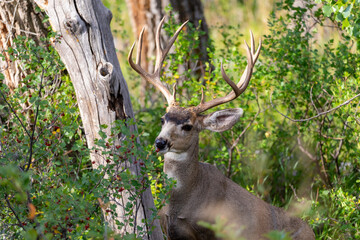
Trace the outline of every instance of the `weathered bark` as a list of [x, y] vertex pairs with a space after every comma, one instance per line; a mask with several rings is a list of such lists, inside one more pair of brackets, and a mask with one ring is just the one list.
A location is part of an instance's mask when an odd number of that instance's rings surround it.
[[48, 32], [47, 28], [49, 24], [43, 22], [44, 16], [42, 12], [36, 12], [35, 9], [36, 4], [29, 0], [15, 0], [13, 1], [0, 1], [0, 54], [6, 58], [4, 60], [0, 57], [0, 71], [4, 74], [5, 78], [4, 83], [8, 86], [11, 91], [18, 87], [21, 82], [22, 77], [25, 77], [28, 73], [22, 69], [19, 61], [10, 61], [10, 58], [6, 51], [13, 45], [14, 40], [17, 36], [22, 35], [32, 39], [37, 43], [40, 43], [40, 37], [46, 37]]
[[[111, 12], [105, 8], [100, 0], [36, 0], [37, 4], [45, 10], [49, 17], [53, 30], [62, 35], [62, 41], [54, 43], [57, 50], [69, 73], [74, 86], [82, 120], [86, 135], [88, 146], [91, 150], [95, 145], [95, 139], [100, 139], [99, 133], [101, 125], [112, 126], [114, 121], [118, 119], [125, 119], [134, 117], [127, 86], [122, 74], [116, 54], [109, 24], [112, 17]], [[128, 226], [119, 231], [115, 222], [117, 220], [123, 223], [124, 208], [116, 202], [122, 202], [125, 206], [129, 196], [124, 192], [121, 201], [110, 196], [111, 203], [116, 205], [117, 218], [112, 214], [103, 214], [106, 220], [114, 231], [119, 233], [128, 232], [137, 232], [137, 228]], [[139, 208], [136, 215], [138, 224], [145, 228], [142, 220], [147, 218], [151, 215], [154, 205], [150, 189], [146, 189], [138, 201]], [[105, 158], [100, 153], [92, 151], [91, 156], [94, 169], [101, 165], [106, 165]], [[144, 236], [149, 239], [162, 239], [162, 234], [158, 220], [152, 224], [156, 227], [151, 236]], [[123, 167], [128, 167], [133, 174], [140, 174], [139, 165], [133, 165], [127, 162]], [[110, 137], [110, 127], [104, 130]]]

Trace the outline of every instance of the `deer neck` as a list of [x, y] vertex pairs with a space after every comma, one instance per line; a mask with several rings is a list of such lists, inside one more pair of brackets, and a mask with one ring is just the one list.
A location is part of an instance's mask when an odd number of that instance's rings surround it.
[[164, 171], [168, 176], [168, 177], [172, 178], [177, 181], [176, 187], [174, 187], [173, 192], [183, 192], [183, 189], [187, 191], [192, 188], [198, 176], [199, 167], [198, 158], [199, 147], [198, 146], [198, 140], [196, 143], [191, 146], [186, 152], [181, 152], [177, 153], [173, 152], [169, 152], [164, 155]]

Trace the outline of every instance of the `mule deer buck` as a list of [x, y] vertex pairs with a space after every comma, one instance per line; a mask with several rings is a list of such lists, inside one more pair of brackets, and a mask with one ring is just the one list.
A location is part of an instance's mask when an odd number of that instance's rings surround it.
[[128, 58], [130, 66], [145, 79], [159, 89], [166, 99], [168, 104], [167, 113], [161, 118], [162, 124], [162, 129], [155, 142], [157, 150], [164, 155], [164, 172], [170, 177], [177, 181], [176, 187], [171, 190], [169, 202], [160, 212], [162, 228], [169, 239], [216, 239], [214, 232], [197, 224], [199, 221], [214, 222], [216, 217], [220, 215], [230, 225], [236, 230], [242, 228], [241, 236], [247, 239], [264, 239], [264, 234], [274, 230], [282, 230], [290, 233], [293, 239], [302, 239], [307, 240], [314, 239], [314, 233], [307, 224], [300, 219], [286, 214], [282, 209], [273, 206], [256, 197], [224, 176], [214, 165], [198, 162], [199, 152], [199, 131], [206, 129], [217, 132], [229, 130], [239, 119], [244, 111], [240, 108], [223, 110], [204, 115], [202, 113], [216, 106], [233, 100], [245, 91], [249, 83], [255, 63], [260, 53], [261, 45], [261, 40], [258, 48], [255, 52], [254, 39], [251, 32], [251, 49], [246, 43], [247, 55], [247, 66], [238, 84], [233, 83], [226, 74], [222, 65], [221, 70], [223, 78], [231, 87], [233, 91], [226, 96], [206, 102], [202, 93], [201, 103], [194, 107], [182, 108], [176, 101], [176, 89], [174, 85], [173, 94], [160, 80], [161, 69], [166, 56], [180, 32], [187, 22], [182, 24], [163, 49], [160, 45], [160, 33], [164, 21], [164, 17], [158, 26], [156, 34], [156, 63], [154, 73], [146, 72], [141, 66], [141, 51], [144, 28], [139, 35], [136, 64], [132, 59], [132, 55], [136, 41], [132, 46]]

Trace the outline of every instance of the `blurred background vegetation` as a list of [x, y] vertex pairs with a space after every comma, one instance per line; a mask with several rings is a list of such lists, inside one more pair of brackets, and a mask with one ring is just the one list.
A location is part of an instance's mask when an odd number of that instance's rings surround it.
[[[313, 228], [317, 239], [360, 239], [360, 121], [359, 117], [360, 107], [359, 87], [360, 83], [359, 30], [360, 23], [359, 0], [347, 1], [320, 0], [312, 1], [202, 0], [203, 15], [195, 19], [179, 37], [168, 57], [162, 80], [170, 85], [178, 81], [178, 99], [183, 107], [200, 103], [200, 89], [205, 89], [207, 99], [226, 94], [231, 90], [220, 75], [220, 61], [234, 82], [238, 81], [246, 65], [244, 41], [250, 42], [249, 30], [253, 30], [256, 47], [261, 37], [263, 47], [248, 89], [236, 100], [219, 108], [244, 108], [245, 115], [236, 126], [224, 133], [202, 133], [200, 141], [200, 160], [216, 165], [225, 175], [257, 196], [302, 218]], [[1, 83], [2, 97], [0, 116], [1, 123], [0, 180], [1, 206], [7, 206], [0, 209], [0, 233], [17, 239], [58, 238], [70, 237], [74, 239], [99, 238], [108, 234], [97, 198], [105, 194], [105, 186], [113, 184], [111, 179], [100, 184], [103, 172], [91, 169], [91, 164], [72, 85], [64, 67], [48, 39], [44, 47], [20, 38], [9, 52], [13, 59], [21, 59], [31, 74], [24, 78], [22, 87], [11, 92]], [[103, 0], [104, 4], [112, 11], [113, 17], [111, 24], [122, 71], [129, 87], [139, 131], [141, 146], [136, 146], [139, 150], [132, 150], [131, 141], [122, 151], [145, 159], [151, 179], [153, 193], [157, 207], [161, 207], [170, 185], [162, 175], [162, 158], [149, 157], [155, 139], [161, 128], [160, 118], [165, 112], [165, 102], [160, 93], [144, 83], [127, 63], [128, 51], [145, 22], [137, 21], [131, 4], [143, 1]], [[40, 110], [33, 128], [37, 142], [33, 145], [35, 163], [31, 165], [29, 173], [20, 172], [18, 163], [26, 162], [29, 143], [33, 141], [16, 120], [16, 116], [28, 124], [33, 119], [36, 105]], [[163, 32], [165, 43], [167, 36], [171, 36], [185, 17], [165, 0], [158, 13], [167, 17]], [[28, 60], [37, 58], [45, 66], [53, 66], [45, 75], [46, 85], [40, 91], [44, 99], [37, 105], [38, 96], [34, 94], [42, 79], [42, 69], [38, 62]], [[154, 58], [151, 54], [151, 28], [147, 28], [149, 48], [145, 61], [150, 72]], [[133, 186], [126, 180], [116, 177], [127, 190]], [[154, 11], [147, 14], [152, 18], [162, 18]], [[55, 74], [58, 85], [51, 82]], [[119, 184], [117, 191], [125, 191]], [[15, 218], [17, 212], [23, 222]], [[286, 239], [279, 236], [271, 239]], [[38, 222], [34, 223], [35, 214]], [[7, 97], [8, 105], [4, 101]]]

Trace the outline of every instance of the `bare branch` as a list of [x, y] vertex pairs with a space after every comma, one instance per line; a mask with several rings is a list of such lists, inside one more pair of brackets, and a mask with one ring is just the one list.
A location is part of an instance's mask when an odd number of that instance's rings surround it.
[[288, 119], [291, 121], [296, 122], [303, 122], [311, 120], [334, 111], [341, 107], [349, 104], [353, 100], [356, 98], [360, 97], [360, 94], [358, 94], [351, 98], [339, 105], [333, 108], [323, 112], [321, 112], [314, 116], [309, 118], [303, 119], [294, 119], [287, 116], [279, 111], [275, 106], [272, 101], [272, 92], [270, 96], [270, 101], [271, 105], [275, 111], [277, 111], [279, 114]]
[[[32, 159], [33, 151], [33, 146], [35, 142], [34, 136], [35, 134], [37, 118], [38, 118], [39, 110], [40, 103], [37, 103], [35, 116], [34, 123], [34, 124], [30, 138], [29, 156], [27, 165], [25, 171], [28, 171], [30, 167]], [[42, 68], [41, 79], [41, 80], [39, 88], [38, 93], [39, 98], [41, 98], [41, 92], [43, 85], [43, 81], [45, 70], [41, 63], [40, 64]]]
[[[31, 35], [39, 36], [41, 34], [34, 32], [28, 31], [20, 29], [16, 29], [17, 31], [25, 33]], [[12, 24], [10, 27], [9, 25], [10, 30], [15, 29]], [[0, 22], [5, 23], [3, 24], [7, 24], [7, 22], [2, 20], [0, 20]]]
[[10, 200], [9, 202], [8, 197], [6, 194], [4, 197], [8, 206], [12, 212], [15, 216], [18, 222], [18, 226], [19, 226], [25, 230], [25, 229], [18, 215], [11, 205]]
[[359, 108], [360, 102], [360, 100], [357, 104], [356, 109], [355, 107], [355, 112], [353, 116], [357, 124], [360, 125], [360, 121], [356, 116]]
[[7, 100], [5, 96], [1, 90], [0, 88], [0, 95], [1, 95], [3, 99], [9, 107], [12, 113], [13, 113], [20, 123], [22, 127], [29, 137], [31, 137], [30, 133], [29, 132], [26, 128], [24, 124], [19, 117], [16, 112], [11, 105]]
[[302, 152], [309, 157], [312, 161], [316, 161], [316, 156], [312, 155], [309, 151], [306, 151], [308, 150], [304, 148], [301, 142], [300, 136], [298, 134], [297, 141], [299, 148], [301, 151]]

